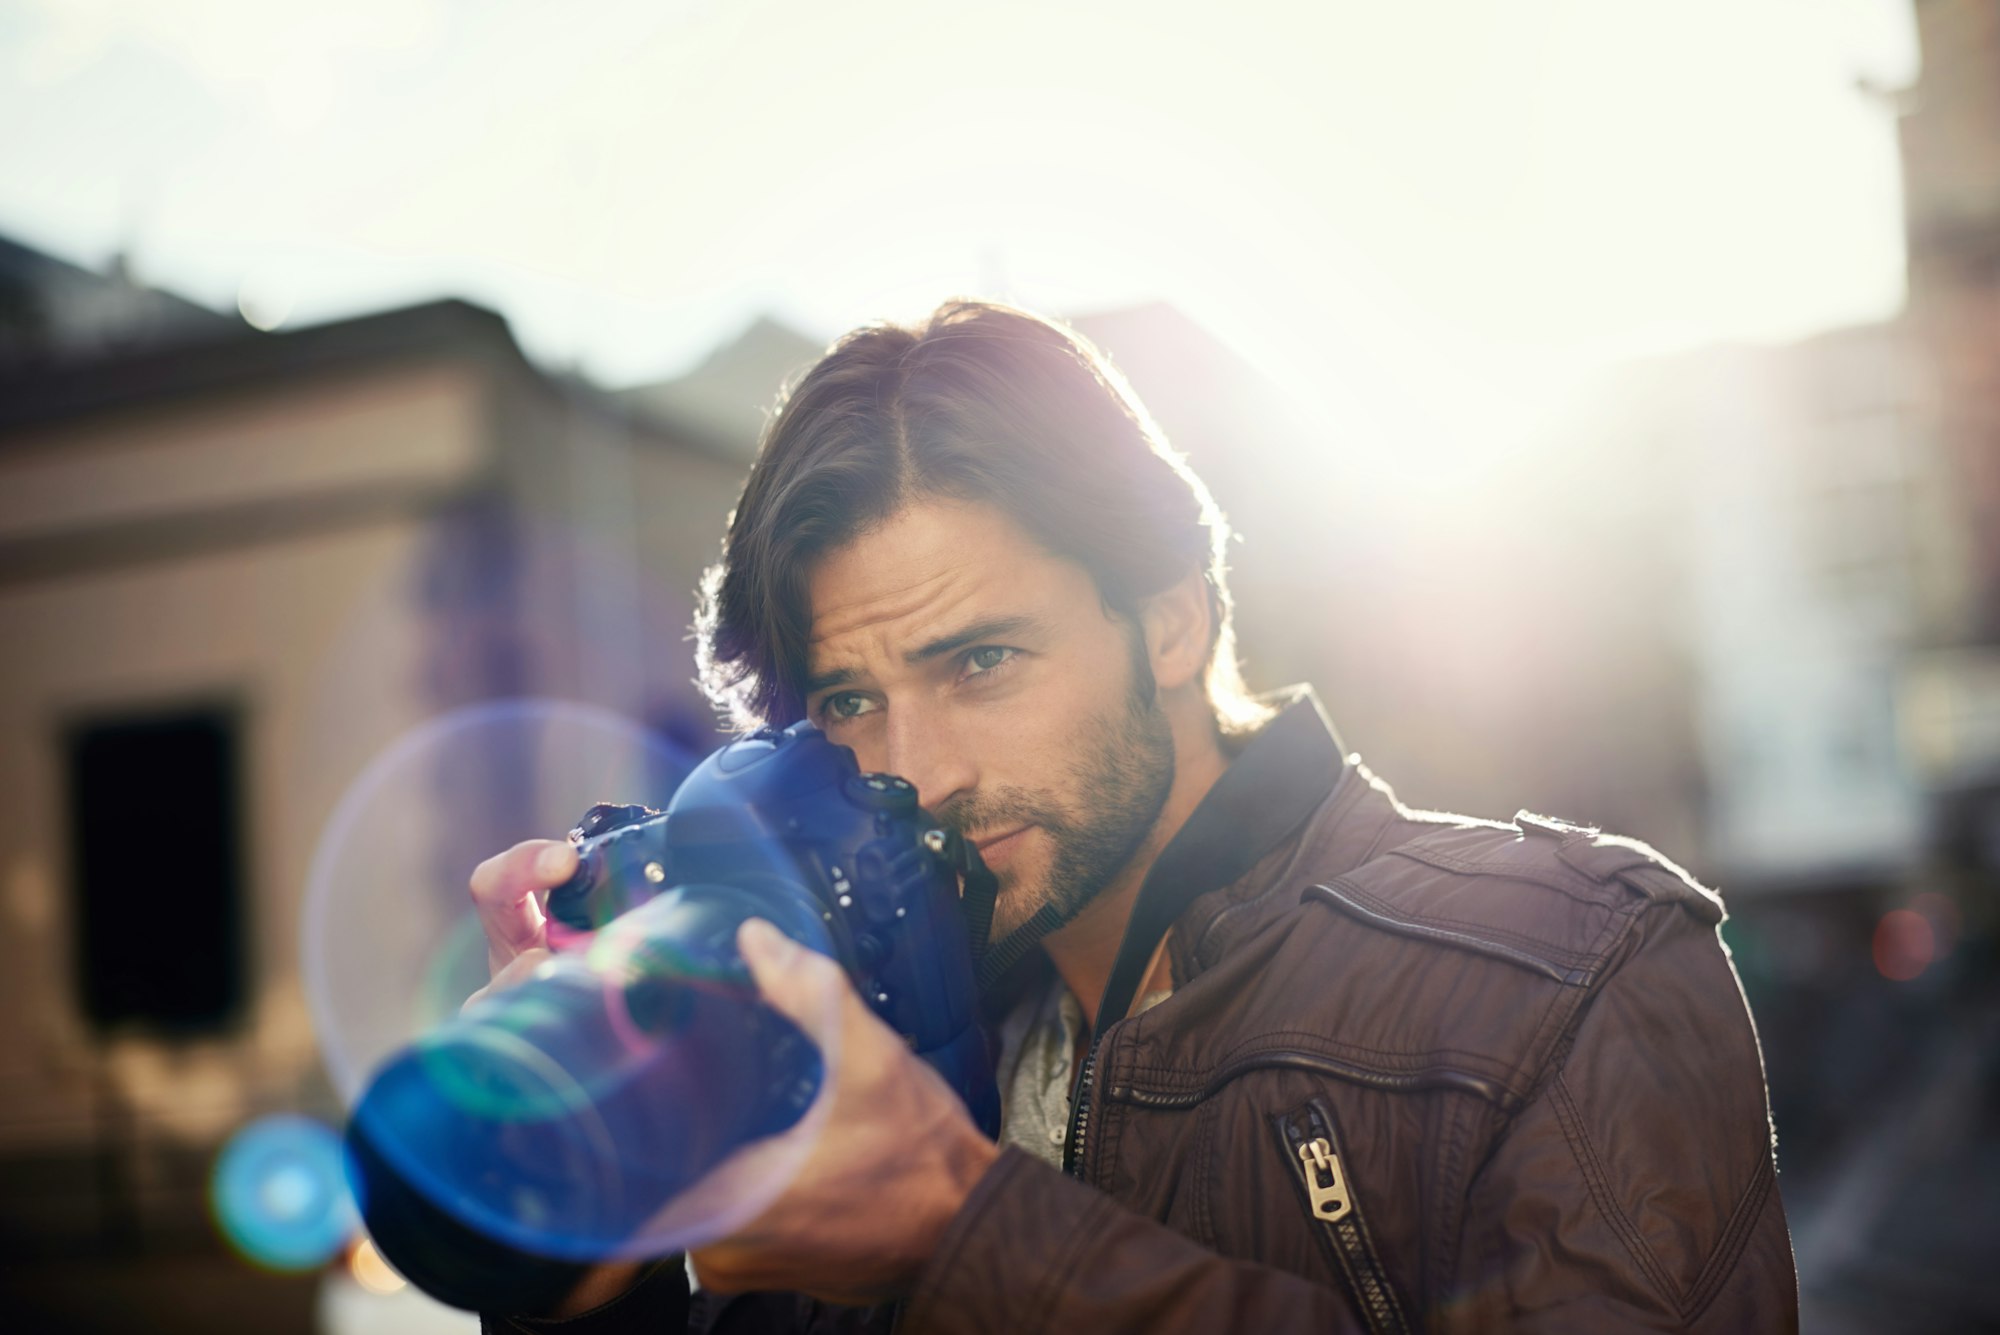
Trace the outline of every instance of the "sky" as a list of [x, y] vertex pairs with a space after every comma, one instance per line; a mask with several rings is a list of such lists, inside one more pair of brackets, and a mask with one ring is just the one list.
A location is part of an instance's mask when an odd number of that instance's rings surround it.
[[1907, 0], [1323, 0], [1311, 4], [721, 0], [346, 0], [325, 6], [248, 0], [0, 0], [0, 231], [86, 265], [122, 252], [142, 280], [286, 326], [453, 294], [499, 308], [536, 359], [619, 386], [675, 374], [763, 313], [824, 337], [871, 318], [915, 316], [948, 294], [995, 295], [1063, 315], [1166, 299], [1304, 395], [1327, 377], [1363, 382], [1382, 400], [1455, 402], [1467, 423], [1581, 367], [1725, 339], [1777, 340], [1890, 314], [1903, 299], [1894, 113], [1858, 85], [1904, 86], [1918, 60]]

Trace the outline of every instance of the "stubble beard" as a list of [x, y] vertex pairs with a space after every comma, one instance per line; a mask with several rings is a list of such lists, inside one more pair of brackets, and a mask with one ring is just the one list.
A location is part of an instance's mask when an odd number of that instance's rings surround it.
[[1027, 824], [1039, 826], [1055, 849], [1046, 876], [1028, 883], [1012, 872], [1000, 873], [990, 938], [1002, 942], [1048, 904], [1056, 911], [1051, 927], [1072, 922], [1129, 865], [1155, 827], [1175, 778], [1174, 737], [1142, 657], [1134, 662], [1134, 679], [1118, 718], [1097, 718], [1068, 770], [1071, 788], [1078, 796], [1073, 806], [1063, 807], [1049, 793], [1011, 787], [972, 795], [937, 812], [939, 820], [961, 831], [988, 834]]

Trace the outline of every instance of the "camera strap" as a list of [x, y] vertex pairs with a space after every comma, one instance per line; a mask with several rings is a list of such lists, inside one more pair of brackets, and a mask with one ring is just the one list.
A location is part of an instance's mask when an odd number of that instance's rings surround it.
[[978, 987], [983, 993], [1036, 945], [1043, 936], [1063, 925], [1062, 917], [1053, 905], [1046, 905], [998, 944], [991, 941], [992, 920], [998, 893], [998, 877], [986, 866], [975, 845], [955, 831], [946, 832], [945, 856], [961, 878], [961, 908], [976, 969]]

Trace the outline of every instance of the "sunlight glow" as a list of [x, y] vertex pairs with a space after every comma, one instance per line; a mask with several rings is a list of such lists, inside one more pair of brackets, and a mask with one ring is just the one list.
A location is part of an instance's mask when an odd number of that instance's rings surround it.
[[1855, 78], [1894, 88], [1914, 73], [1910, 21], [1900, 0], [1699, 0], [1667, 8], [1632, 0], [1543, 0], [1527, 6], [1246, 3], [1227, 14], [1126, 1], [1082, 8], [1040, 0], [947, 21], [914, 0], [831, 7], [776, 1], [602, 4], [585, 24], [563, 11], [440, 0], [296, 11], [227, 0], [30, 0], [19, 41], [0, 44], [0, 118], [45, 129], [0, 143], [0, 226], [60, 252], [133, 252], [143, 277], [228, 306], [254, 272], [292, 294], [291, 324], [452, 292], [499, 308], [535, 355], [619, 383], [672, 374], [759, 313], [774, 313], [820, 335], [970, 291], [1071, 314], [1148, 300], [1170, 300], [1308, 398], [1334, 379], [1365, 389], [1357, 430], [1428, 405], [1447, 434], [1488, 422], [1513, 389], [1612, 356], [1720, 338], [1777, 338], [1891, 312], [1902, 294], [1893, 117]]

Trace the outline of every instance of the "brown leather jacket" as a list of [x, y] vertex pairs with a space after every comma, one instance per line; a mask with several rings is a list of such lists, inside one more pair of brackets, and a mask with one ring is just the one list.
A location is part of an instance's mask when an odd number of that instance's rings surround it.
[[[1340, 746], [1310, 697], [1300, 697], [1248, 746], [1162, 857], [1141, 893], [1080, 1083], [1065, 1175], [1009, 1148], [975, 1190], [901, 1309], [833, 1309], [790, 1294], [688, 1299], [678, 1263], [662, 1266], [626, 1298], [570, 1322], [512, 1326], [589, 1334], [658, 1329], [946, 1332], [1099, 1331], [1796, 1331], [1798, 1301], [1756, 1035], [1717, 928], [1721, 902], [1644, 845], [1524, 815], [1503, 826], [1409, 810]], [[1178, 989], [1166, 1003], [1119, 1021], [1161, 934], [1167, 934]]]

